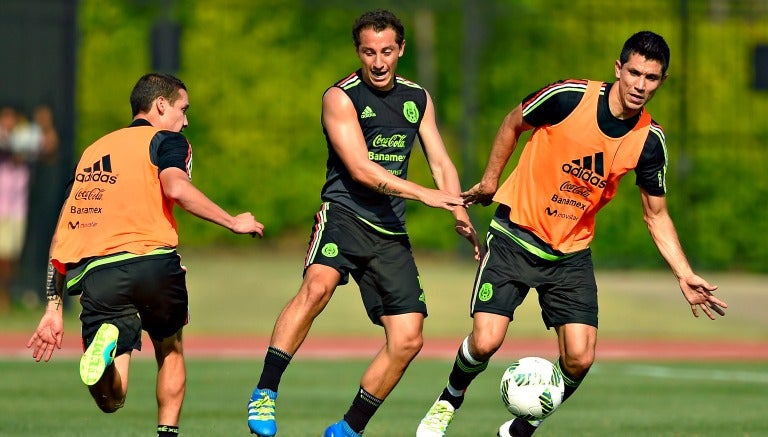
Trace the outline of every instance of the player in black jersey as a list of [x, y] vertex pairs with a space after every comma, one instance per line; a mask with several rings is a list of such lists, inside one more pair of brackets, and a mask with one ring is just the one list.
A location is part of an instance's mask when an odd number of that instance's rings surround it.
[[[352, 437], [360, 435], [375, 412], [400, 379], [407, 367], [422, 347], [422, 329], [427, 310], [405, 225], [405, 199], [417, 200], [429, 206], [451, 211], [455, 218], [455, 230], [474, 246], [475, 256], [479, 260], [479, 243], [460, 196], [459, 178], [436, 127], [434, 107], [429, 94], [420, 86], [396, 75], [397, 63], [405, 48], [404, 29], [398, 18], [388, 11], [378, 10], [363, 14], [353, 26], [353, 37], [361, 68], [329, 88], [323, 96], [322, 123], [328, 149], [326, 181], [321, 194], [323, 203], [316, 217], [305, 262], [304, 279], [298, 293], [285, 307], [276, 322], [265, 358], [263, 371], [248, 406], [249, 428], [259, 436], [276, 435], [275, 402], [281, 376], [304, 340], [314, 319], [325, 307], [338, 285], [346, 284], [350, 274], [357, 283], [370, 320], [385, 329], [386, 341], [364, 374], [350, 407], [342, 419], [325, 430], [326, 437]], [[430, 189], [407, 180], [408, 163], [413, 143], [418, 136], [438, 189]]]

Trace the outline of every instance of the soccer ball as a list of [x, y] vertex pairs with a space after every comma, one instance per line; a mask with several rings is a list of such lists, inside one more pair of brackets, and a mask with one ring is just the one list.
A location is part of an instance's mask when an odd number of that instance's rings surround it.
[[508, 411], [517, 417], [527, 420], [540, 420], [550, 415], [561, 404], [564, 392], [564, 384], [562, 374], [550, 361], [537, 357], [526, 357], [514, 362], [504, 371], [501, 379], [500, 388], [501, 399]]

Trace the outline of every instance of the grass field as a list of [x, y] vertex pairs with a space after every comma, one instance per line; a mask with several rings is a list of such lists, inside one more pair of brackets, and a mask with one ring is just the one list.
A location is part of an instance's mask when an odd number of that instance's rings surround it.
[[[768, 436], [768, 422], [763, 418], [768, 400], [768, 367], [765, 362], [690, 361], [680, 362], [642, 360], [636, 363], [624, 361], [599, 361], [580, 391], [542, 427], [536, 436]], [[125, 408], [112, 416], [100, 413], [77, 376], [77, 361], [63, 355], [46, 364], [0, 356], [0, 436], [153, 436], [156, 411], [154, 395], [155, 366], [149, 346], [132, 362], [130, 394]], [[598, 272], [601, 312], [601, 339], [627, 339], [768, 342], [766, 275], [702, 274], [721, 287], [717, 294], [731, 304], [726, 317], [713, 321], [693, 318], [670, 272]], [[185, 332], [187, 337], [209, 335], [268, 336], [278, 312], [299, 286], [302, 252], [273, 252], [257, 243], [246, 251], [181, 251], [189, 271], [191, 322]], [[324, 428], [345, 413], [367, 361], [316, 360], [303, 358], [294, 360], [282, 382], [278, 404], [279, 437], [320, 436]], [[261, 369], [261, 359], [211, 359], [189, 358], [187, 399], [182, 415], [182, 435], [195, 436], [247, 435], [245, 404]], [[423, 255], [416, 254], [431, 313], [425, 324], [425, 337], [459, 339], [470, 329], [467, 307], [475, 266], [467, 260]], [[418, 358], [367, 428], [365, 436], [413, 436], [418, 422], [445, 383], [451, 361]], [[497, 384], [505, 364], [497, 359], [472, 386], [467, 399], [450, 430], [449, 436], [493, 436], [499, 424], [509, 418], [499, 399]], [[381, 337], [381, 330], [366, 319], [355, 285], [340, 287], [325, 312], [317, 320], [309, 336]], [[508, 344], [516, 339], [553, 337], [541, 325], [534, 293], [520, 309], [508, 335]], [[0, 319], [0, 332], [33, 332], [41, 310], [20, 310]], [[77, 303], [67, 314], [67, 336], [78, 336]]]
[[[764, 418], [768, 388], [768, 374], [763, 363], [718, 364], [694, 363], [653, 363], [633, 364], [611, 362], [597, 365], [582, 389], [543, 426], [537, 435], [546, 436], [751, 436], [768, 436], [768, 422]], [[42, 365], [12, 361], [0, 362], [1, 384], [0, 411], [4, 412], [0, 425], [0, 436], [127, 436], [152, 435], [155, 424], [154, 364], [147, 360], [133, 362], [130, 393], [125, 408], [112, 415], [100, 414], [77, 377], [76, 362], [64, 360]], [[348, 406], [365, 362], [311, 361], [293, 363], [282, 385], [278, 402], [279, 436], [320, 436], [325, 426], [338, 419]], [[189, 384], [182, 422], [182, 434], [190, 436], [221, 436], [248, 435], [245, 420], [245, 404], [256, 377], [257, 363], [245, 361], [193, 361], [189, 362]], [[450, 362], [418, 359], [366, 429], [367, 436], [412, 436], [419, 421], [442, 386]], [[495, 363], [477, 379], [450, 430], [449, 436], [493, 436], [498, 425], [510, 417], [499, 400], [497, 383], [503, 369], [502, 363]]]
[[[543, 425], [537, 436], [718, 436], [768, 436], [768, 422], [764, 419], [768, 381], [765, 363], [651, 363], [635, 364], [613, 362], [598, 364], [579, 392]], [[155, 425], [154, 364], [147, 360], [134, 361], [131, 371], [131, 387], [126, 406], [116, 414], [108, 415], [99, 412], [77, 377], [77, 362], [70, 360], [61, 360], [44, 365], [14, 361], [0, 361], [0, 412], [0, 436], [152, 436]], [[279, 437], [321, 436], [325, 426], [338, 419], [348, 407], [365, 361], [319, 361], [305, 360], [292, 364], [282, 386], [278, 405]], [[250, 361], [190, 360], [187, 397], [183, 412], [181, 434], [189, 436], [247, 436], [245, 405], [260, 366]], [[366, 436], [413, 436], [418, 422], [443, 385], [450, 363], [444, 360], [416, 360], [395, 391], [383, 405], [366, 430]], [[503, 363], [494, 363], [476, 381], [450, 429], [449, 436], [494, 436], [497, 426], [510, 417], [498, 399], [498, 380], [503, 370]]]

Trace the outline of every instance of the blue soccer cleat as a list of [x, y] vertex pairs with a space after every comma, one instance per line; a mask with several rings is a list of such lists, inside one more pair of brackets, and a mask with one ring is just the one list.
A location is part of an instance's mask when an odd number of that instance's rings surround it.
[[249, 401], [248, 408], [248, 425], [251, 433], [261, 437], [272, 437], [277, 433], [277, 429], [275, 419], [275, 401], [277, 397], [277, 392], [267, 389], [262, 389], [256, 388], [253, 393]]
[[79, 367], [81, 379], [85, 385], [91, 386], [97, 383], [101, 378], [106, 368], [110, 366], [114, 360], [119, 332], [118, 328], [111, 324], [105, 323], [100, 326], [93, 340], [86, 350], [81, 358]]
[[343, 419], [338, 422], [331, 425], [325, 430], [324, 437], [361, 437], [361, 435], [352, 430], [348, 423]]

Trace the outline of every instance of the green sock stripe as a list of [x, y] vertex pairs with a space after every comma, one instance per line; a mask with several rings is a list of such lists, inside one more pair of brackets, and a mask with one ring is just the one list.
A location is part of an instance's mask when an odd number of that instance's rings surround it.
[[560, 373], [563, 377], [564, 383], [567, 386], [574, 388], [578, 387], [584, 379], [576, 379], [569, 376], [563, 371], [560, 363], [560, 359], [555, 361], [555, 366]]
[[456, 364], [459, 369], [466, 373], [476, 373], [484, 371], [487, 367], [489, 363], [488, 361], [481, 363], [477, 365], [473, 365], [468, 362], [459, 354], [456, 359]]

